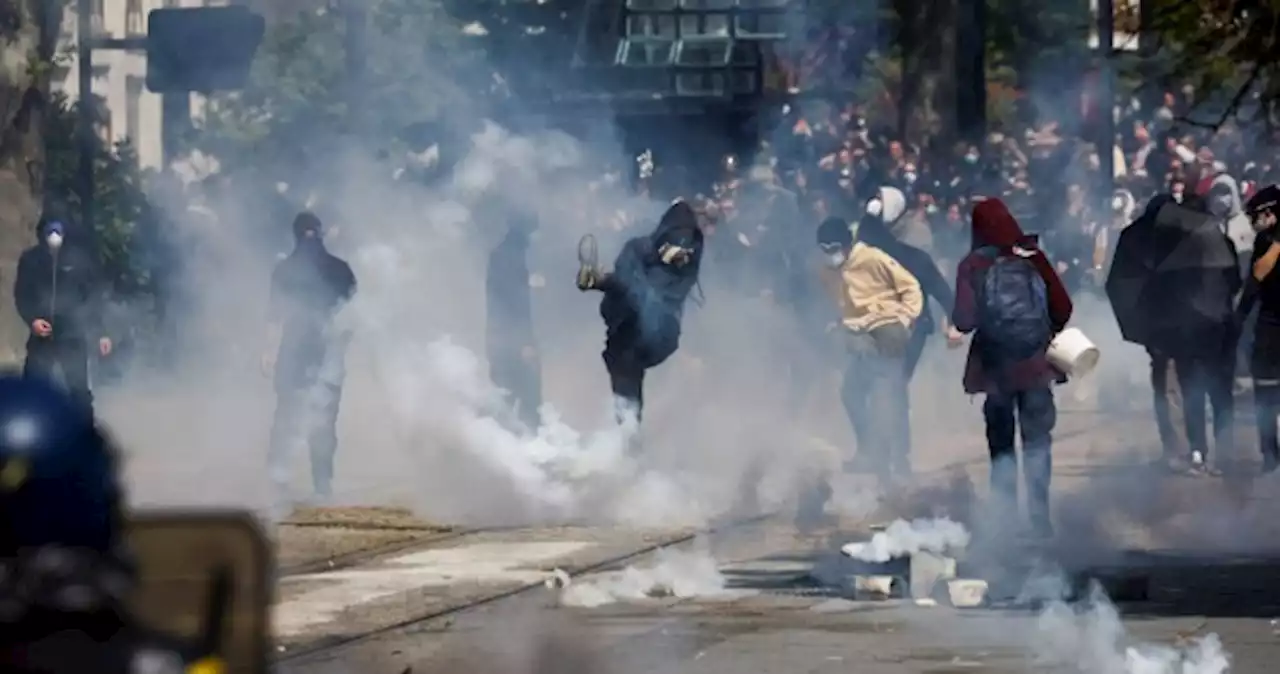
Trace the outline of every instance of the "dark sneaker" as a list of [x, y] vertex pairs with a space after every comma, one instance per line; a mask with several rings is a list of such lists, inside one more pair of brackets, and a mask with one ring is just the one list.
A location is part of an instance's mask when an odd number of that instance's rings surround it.
[[598, 248], [594, 235], [588, 234], [582, 237], [578, 245], [578, 258], [580, 266], [577, 276], [577, 287], [583, 291], [594, 289], [599, 278], [598, 257]]

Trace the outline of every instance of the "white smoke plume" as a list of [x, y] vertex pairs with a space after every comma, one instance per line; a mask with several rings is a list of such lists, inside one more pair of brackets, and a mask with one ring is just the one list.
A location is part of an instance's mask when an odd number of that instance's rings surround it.
[[964, 526], [948, 518], [935, 519], [895, 520], [883, 531], [875, 532], [870, 541], [849, 543], [841, 548], [843, 554], [858, 560], [875, 563], [881, 563], [920, 552], [942, 553], [961, 549], [968, 545], [971, 536]]
[[1230, 669], [1230, 658], [1217, 634], [1185, 637], [1173, 645], [1137, 643], [1128, 635], [1117, 608], [1095, 584], [1084, 602], [1072, 605], [1059, 601], [1052, 601], [1037, 618], [1031, 646], [1038, 665], [1053, 668], [1059, 668], [1091, 674], [1224, 674]]
[[717, 561], [707, 550], [700, 548], [693, 551], [666, 549], [659, 551], [653, 564], [645, 566], [629, 566], [618, 572], [608, 573], [575, 582], [563, 589], [559, 602], [565, 606], [592, 608], [614, 603], [643, 600], [647, 598], [670, 596], [679, 598], [712, 597], [724, 594], [726, 590], [726, 579], [719, 570]]

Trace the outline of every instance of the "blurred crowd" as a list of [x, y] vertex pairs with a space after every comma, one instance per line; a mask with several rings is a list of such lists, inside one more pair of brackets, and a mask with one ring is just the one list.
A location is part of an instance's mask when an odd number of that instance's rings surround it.
[[[989, 132], [982, 143], [941, 144], [924, 139], [901, 138], [868, 116], [860, 103], [804, 105], [785, 109], [781, 128], [748, 160], [736, 155], [723, 156], [715, 181], [699, 196], [712, 233], [728, 241], [711, 249], [712, 256], [746, 259], [762, 255], [792, 257], [794, 239], [807, 244], [812, 227], [830, 215], [852, 220], [862, 217], [866, 200], [884, 186], [896, 187], [905, 197], [905, 212], [892, 226], [896, 237], [933, 255], [943, 269], [951, 268], [970, 248], [967, 215], [975, 198], [999, 195], [1027, 230], [1038, 235], [1072, 294], [1098, 288], [1120, 230], [1134, 219], [1141, 205], [1161, 191], [1207, 199], [1209, 210], [1231, 222], [1228, 230], [1242, 257], [1250, 251], [1253, 237], [1241, 207], [1260, 186], [1280, 180], [1277, 164], [1254, 148], [1251, 136], [1231, 124], [1215, 130], [1182, 124], [1191, 92], [1168, 92], [1155, 108], [1141, 106], [1136, 98], [1115, 110], [1117, 135], [1113, 153], [1113, 192], [1107, 194], [1097, 144], [1065, 130], [1059, 121]], [[795, 266], [775, 259], [748, 266], [777, 271]], [[806, 223], [797, 237], [786, 232], [796, 223]], [[765, 292], [778, 292], [778, 284], [770, 282]]]

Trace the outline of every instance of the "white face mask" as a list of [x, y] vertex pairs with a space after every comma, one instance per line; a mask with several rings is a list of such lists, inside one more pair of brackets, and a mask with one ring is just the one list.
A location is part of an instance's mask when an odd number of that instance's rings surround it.
[[56, 250], [60, 248], [63, 242], [63, 237], [61, 233], [53, 232], [46, 237], [46, 242], [50, 248]]
[[846, 260], [846, 256], [844, 252], [841, 251], [827, 254], [826, 264], [833, 269], [837, 269], [841, 267]]

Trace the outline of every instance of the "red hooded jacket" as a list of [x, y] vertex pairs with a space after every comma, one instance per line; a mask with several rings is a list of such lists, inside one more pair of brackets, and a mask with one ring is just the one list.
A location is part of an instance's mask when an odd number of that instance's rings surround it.
[[[972, 218], [972, 249], [991, 246], [998, 248], [1000, 255], [1015, 255], [1015, 246], [1024, 254], [1031, 252], [1029, 259], [1039, 271], [1046, 284], [1049, 317], [1055, 334], [1063, 329], [1071, 317], [1073, 306], [1069, 295], [1045, 254], [1039, 250], [1034, 239], [1025, 235], [1003, 202], [998, 199], [985, 199], [974, 206]], [[1051, 366], [1044, 354], [1011, 365], [999, 387], [985, 372], [971, 343], [962, 384], [967, 394], [1023, 391], [1065, 381], [1065, 377]], [[952, 317], [953, 324], [961, 333], [970, 333], [977, 329], [977, 291], [982, 281], [982, 274], [992, 265], [992, 258], [972, 251], [958, 264], [956, 285], [956, 301]]]

